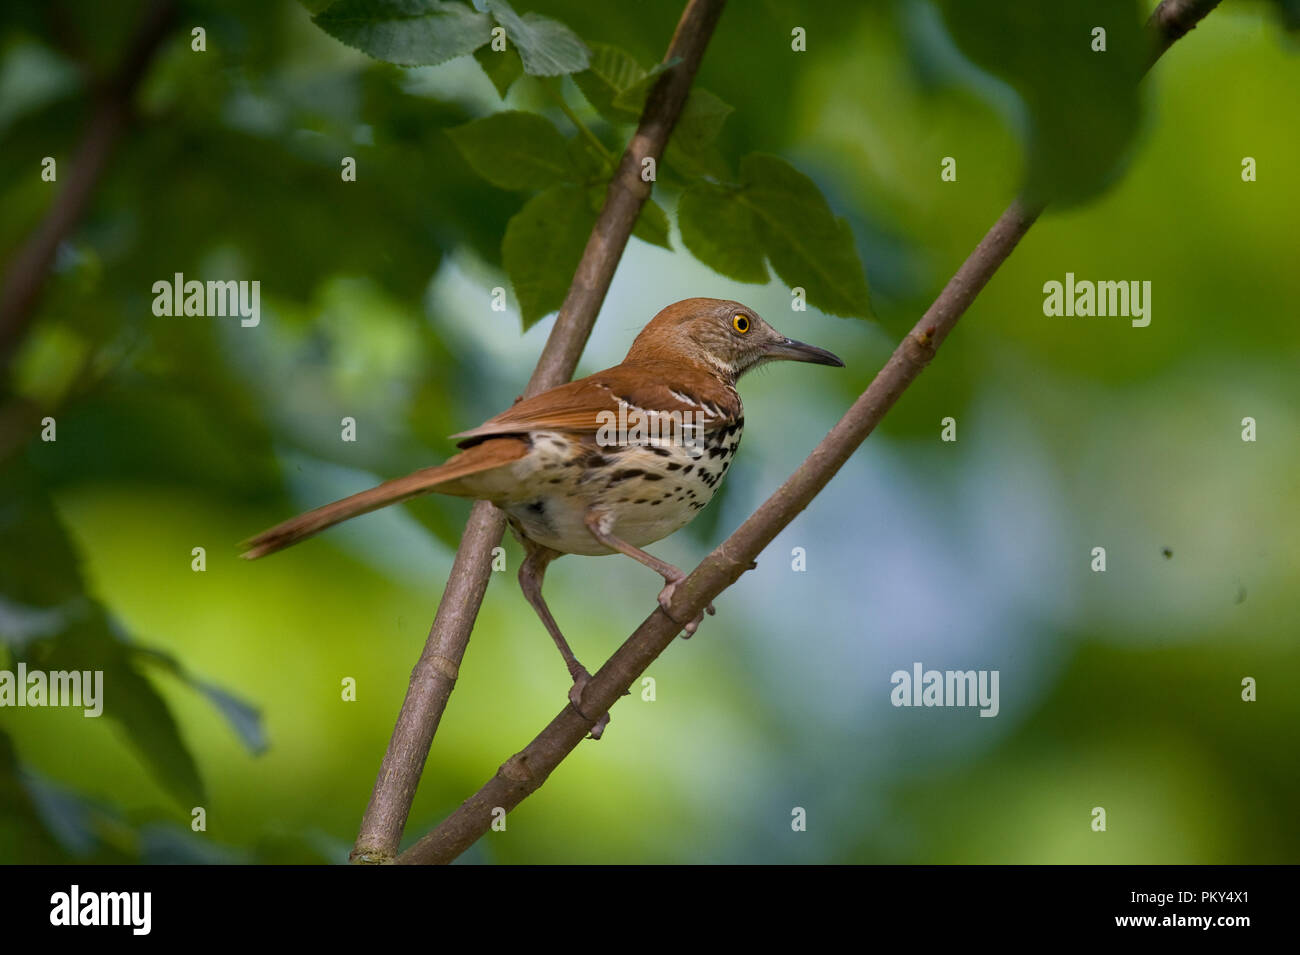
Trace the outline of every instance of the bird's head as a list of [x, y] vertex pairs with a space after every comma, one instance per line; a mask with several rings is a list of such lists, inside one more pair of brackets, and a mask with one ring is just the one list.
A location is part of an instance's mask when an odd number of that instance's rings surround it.
[[789, 360], [843, 367], [843, 361], [829, 351], [788, 338], [769, 325], [752, 309], [736, 301], [705, 298], [693, 298], [677, 302], [661, 310], [637, 336], [627, 356], [628, 361], [677, 361], [707, 368], [732, 384], [744, 373], [768, 361]]

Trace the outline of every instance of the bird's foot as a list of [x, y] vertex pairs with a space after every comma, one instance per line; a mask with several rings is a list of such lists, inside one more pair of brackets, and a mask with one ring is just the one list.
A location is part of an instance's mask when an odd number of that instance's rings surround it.
[[[590, 719], [582, 708], [582, 694], [591, 677], [588, 671], [580, 665], [573, 673], [574, 682], [569, 691], [569, 700], [574, 709], [585, 719]], [[594, 740], [599, 740], [610, 721], [610, 714], [606, 712], [596, 719], [589, 732], [589, 737]]]
[[[676, 618], [671, 615], [670, 606], [677, 585], [686, 579], [687, 575], [679, 571], [676, 577], [665, 577], [666, 585], [658, 595], [658, 603], [665, 613], [676, 622]], [[689, 639], [697, 630], [703, 619], [703, 612], [694, 619], [683, 625], [683, 639]], [[709, 615], [715, 615], [716, 611], [711, 601], [706, 605], [705, 610]]]

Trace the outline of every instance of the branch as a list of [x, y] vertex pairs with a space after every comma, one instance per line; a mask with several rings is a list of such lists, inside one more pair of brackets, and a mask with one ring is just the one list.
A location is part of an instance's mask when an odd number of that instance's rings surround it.
[[68, 181], [40, 224], [14, 254], [6, 268], [0, 299], [0, 371], [10, 362], [34, 314], [34, 308], [48, 276], [49, 269], [58, 248], [80, 220], [107, 165], [111, 153], [127, 127], [136, 88], [171, 27], [176, 11], [173, 0], [155, 0], [143, 19], [117, 71], [98, 92], [98, 100], [74, 158]]
[[[785, 483], [677, 587], [670, 615], [657, 607], [585, 686], [580, 705], [584, 712], [600, 714], [610, 709], [682, 630], [675, 620], [691, 620], [753, 565], [756, 557], [827, 484], [930, 361], [953, 327], [1042, 212], [1042, 206], [1030, 206], [1017, 198], [999, 218], [856, 402]], [[496, 807], [510, 811], [545, 782], [548, 776], [585, 736], [593, 724], [570, 703], [525, 748], [502, 764], [495, 775], [461, 806], [396, 860], [398, 864], [449, 863], [489, 830]], [[1165, 0], [1148, 21], [1149, 32], [1177, 31], [1168, 42], [1161, 41], [1151, 63], [1179, 36], [1186, 34], [1219, 0]]]
[[[427, 641], [415, 668], [352, 853], [353, 862], [380, 863], [394, 859], [427, 755], [449, 697], [491, 573], [491, 551], [499, 542], [505, 527], [505, 516], [487, 501], [474, 504]], [[689, 0], [675, 31], [664, 61], [680, 58], [680, 63], [663, 73], [648, 97], [639, 124], [608, 187], [605, 203], [592, 231], [562, 307], [525, 392], [525, 398], [562, 384], [571, 379], [640, 211], [653, 187], [641, 178], [642, 159], [653, 156], [657, 164], [685, 101], [726, 0]]]
[[1150, 39], [1150, 53], [1144, 69], [1149, 70], [1172, 44], [1187, 35], [1221, 0], [1162, 0], [1147, 22], [1147, 32]]

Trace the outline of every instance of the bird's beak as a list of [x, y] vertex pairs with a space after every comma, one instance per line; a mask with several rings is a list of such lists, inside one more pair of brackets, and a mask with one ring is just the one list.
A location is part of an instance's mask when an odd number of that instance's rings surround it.
[[805, 362], [840, 367], [844, 367], [844, 362], [830, 351], [792, 339], [786, 338], [771, 343], [765, 346], [765, 357], [772, 360], [787, 360]]

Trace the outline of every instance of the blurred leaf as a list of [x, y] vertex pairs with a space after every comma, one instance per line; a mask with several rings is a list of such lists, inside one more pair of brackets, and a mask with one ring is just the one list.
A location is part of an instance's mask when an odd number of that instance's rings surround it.
[[[112, 186], [97, 199], [104, 220], [116, 228], [92, 233], [106, 276], [96, 295], [78, 304], [78, 323], [101, 320], [103, 301], [131, 304], [139, 289], [175, 270], [198, 274], [214, 252], [237, 258], [248, 278], [262, 278], [264, 297], [307, 299], [325, 275], [366, 274], [398, 297], [418, 302], [444, 251], [467, 245], [487, 262], [499, 264], [501, 233], [518, 202], [474, 174], [443, 130], [472, 118], [463, 106], [403, 91], [410, 72], [378, 62], [350, 68], [332, 83], [306, 83], [289, 76], [276, 81], [278, 100], [294, 97], [293, 109], [240, 99], [240, 111], [214, 103], [210, 112], [188, 106], [200, 93], [187, 89], [182, 100], [188, 104], [163, 123], [150, 123], [125, 143]], [[259, 216], [232, 216], [223, 190], [229, 181], [240, 181], [245, 199]], [[340, 180], [341, 156], [356, 157], [358, 176], [354, 183]], [[215, 86], [239, 72], [233, 69], [209, 80]], [[161, 176], [167, 179], [168, 190], [150, 188]], [[0, 173], [6, 169], [6, 153], [0, 150]], [[333, 42], [320, 35], [322, 45], [333, 49]], [[142, 312], [127, 308], [128, 321]], [[256, 114], [260, 127], [242, 113]]]
[[470, 53], [490, 40], [490, 22], [488, 16], [460, 3], [441, 0], [340, 0], [312, 18], [313, 22], [340, 41], [377, 59], [403, 66], [435, 65], [458, 56]]
[[690, 93], [670, 139], [665, 154], [666, 161], [681, 173], [693, 177], [708, 176], [719, 179], [727, 179], [731, 172], [716, 143], [727, 117], [733, 112], [734, 108], [703, 88], [696, 87]]
[[69, 53], [86, 77], [109, 75], [120, 63], [122, 51], [126, 48], [148, 12], [144, 3], [107, 4], [93, 0], [61, 0], [56, 4], [5, 4], [3, 10], [6, 28], [15, 20], [21, 24], [24, 19], [29, 21], [17, 29], [6, 30], [6, 43], [9, 37], [16, 39], [30, 33], [49, 32], [54, 42], [49, 44], [54, 50]]
[[139, 360], [159, 363], [150, 373], [124, 373], [114, 387], [105, 388], [68, 407], [59, 418], [60, 437], [72, 434], [73, 440], [46, 443], [35, 465], [50, 488], [97, 479], [172, 481], [232, 497], [265, 492], [279, 482], [266, 423], [257, 416], [263, 413], [246, 386], [230, 375], [217, 358], [220, 351], [203, 347], [203, 336], [177, 325], [157, 329], [152, 351], [140, 353]]
[[703, 263], [723, 275], [741, 282], [760, 283], [769, 280], [764, 251], [756, 239], [760, 232], [759, 220], [751, 208], [738, 200], [732, 192], [707, 183], [698, 183], [687, 189], [680, 198], [677, 209], [678, 223], [683, 243], [690, 252]]
[[1273, 0], [1283, 29], [1290, 31], [1300, 31], [1300, 0]]
[[[7, 863], [39, 864], [68, 861], [66, 855], [60, 851], [58, 833], [52, 832], [48, 818], [39, 802], [39, 796], [31, 791], [29, 774], [22, 772], [12, 740], [4, 730], [0, 728], [0, 859]], [[69, 820], [69, 826], [75, 826], [75, 820]]]
[[150, 823], [140, 827], [138, 834], [139, 841], [140, 861], [147, 865], [219, 865], [252, 864], [255, 860], [249, 850], [223, 846], [214, 842], [205, 835], [171, 823]]
[[503, 51], [492, 50], [490, 45], [484, 45], [474, 52], [474, 56], [488, 77], [493, 83], [502, 99], [504, 99], [513, 83], [523, 75], [523, 67], [521, 59], [515, 47], [509, 46]]
[[509, 221], [502, 244], [502, 258], [518, 299], [525, 330], [562, 304], [596, 219], [582, 188], [570, 185], [556, 185], [534, 197]]
[[65, 850], [75, 857], [89, 856], [99, 844], [100, 838], [96, 821], [96, 806], [73, 790], [55, 784], [27, 770], [21, 776], [25, 789], [45, 828]]
[[671, 251], [670, 230], [667, 214], [654, 200], [648, 198], [643, 207], [634, 226], [632, 235], [644, 241]]
[[67, 626], [71, 614], [75, 612], [75, 605], [40, 608], [21, 605], [0, 595], [0, 642], [15, 650], [22, 650], [27, 644], [39, 639], [57, 634]]
[[24, 656], [28, 666], [48, 670], [87, 670], [103, 672], [103, 715], [117, 721], [155, 778], [184, 807], [203, 803], [205, 791], [195, 762], [166, 703], [139, 667], [133, 647], [119, 639], [102, 608], [96, 602], [87, 618], [55, 638], [34, 644]]
[[102, 671], [102, 715], [117, 720], [157, 780], [184, 806], [202, 802], [203, 787], [196, 765], [164, 701], [136, 664], [134, 648], [119, 638], [102, 606], [84, 594], [84, 584], [75, 552], [47, 496], [27, 470], [16, 465], [0, 472], [0, 546], [5, 572], [0, 582], [7, 603], [36, 608], [64, 607], [66, 626], [58, 634], [20, 645], [10, 644], [16, 659], [36, 670]]
[[[137, 248], [152, 254], [131, 260], [134, 268], [146, 267], [165, 276], [177, 271], [198, 272], [203, 257], [226, 243], [234, 245], [251, 278], [263, 277], [263, 295], [281, 294], [306, 297], [322, 275], [338, 272], [370, 275], [397, 292], [416, 295], [436, 269], [440, 254], [434, 222], [417, 214], [438, 197], [418, 190], [424, 173], [406, 166], [405, 205], [390, 190], [392, 172], [388, 167], [403, 151], [393, 147], [378, 153], [354, 146], [347, 154], [358, 159], [358, 182], [342, 183], [337, 164], [330, 166], [237, 131], [225, 131], [218, 140], [189, 129], [146, 141], [155, 151], [139, 150], [133, 176], [143, 180], [171, 161], [183, 163], [169, 175], [169, 192], [144, 197], [125, 214], [146, 222], [161, 207], [185, 206], [188, 215], [210, 217], [211, 229], [193, 231], [168, 222], [136, 238]], [[244, 184], [246, 200], [260, 209], [257, 217], [230, 217], [227, 202], [215, 185], [232, 176]], [[446, 140], [423, 157], [425, 164], [436, 164], [438, 150], [461, 161]], [[328, 203], [312, 198], [329, 195]]]
[[531, 75], [552, 76], [575, 73], [588, 68], [590, 53], [580, 38], [563, 23], [532, 12], [519, 16], [506, 0], [487, 0], [487, 8], [499, 24], [505, 28], [507, 41], [515, 45], [520, 55], [524, 71]]
[[278, 833], [260, 838], [255, 848], [258, 864], [277, 865], [347, 865], [352, 844], [351, 838], [341, 838], [316, 830], [299, 834]]
[[[1028, 107], [1031, 125], [1024, 193], [1032, 199], [1062, 203], [1081, 202], [1102, 190], [1118, 177], [1139, 124], [1140, 104], [1137, 85], [1143, 70], [1148, 42], [1132, 0], [1059, 0], [1053, 3], [1005, 3], [998, 0], [941, 0], [940, 7], [955, 42], [977, 65], [1011, 83]], [[1093, 51], [1093, 28], [1105, 29], [1105, 51]]]
[[516, 190], [540, 190], [562, 181], [581, 181], [581, 175], [569, 153], [566, 140], [549, 120], [534, 113], [507, 110], [446, 131], [460, 152], [473, 168], [488, 181], [501, 188]]
[[804, 287], [809, 303], [830, 314], [869, 317], [871, 312], [867, 282], [850, 227], [845, 219], [835, 217], [814, 181], [778, 157], [755, 152], [743, 158], [740, 165], [742, 188], [733, 195], [754, 213], [760, 224], [761, 245], [777, 274], [792, 287]]
[[81, 78], [73, 65], [36, 43], [20, 42], [8, 49], [0, 65], [0, 135], [16, 118], [40, 109], [77, 89]]
[[17, 650], [26, 643], [26, 633], [20, 631], [21, 641], [14, 640], [15, 631], [8, 629], [20, 625], [31, 626], [37, 615], [54, 613], [61, 617], [60, 630], [68, 623], [64, 608], [71, 607], [84, 593], [76, 554], [39, 482], [19, 460], [13, 460], [0, 473], [0, 589], [6, 599], [7, 614], [0, 616], [0, 640]]
[[249, 751], [255, 755], [265, 752], [268, 745], [260, 711], [217, 685], [197, 678], [184, 667], [174, 656], [155, 649], [140, 647], [136, 651], [140, 657], [159, 666], [206, 697], [229, 723]]
[[260, 710], [212, 683], [192, 679], [191, 684], [212, 702], [234, 729], [251, 753], [257, 755], [266, 751], [269, 746]]

